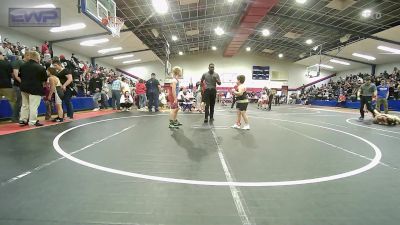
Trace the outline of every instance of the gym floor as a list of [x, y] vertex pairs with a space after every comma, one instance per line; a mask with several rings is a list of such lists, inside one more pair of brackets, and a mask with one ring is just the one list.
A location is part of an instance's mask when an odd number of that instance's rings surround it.
[[203, 114], [180, 113], [178, 118], [184, 125], [178, 130], [168, 130], [168, 113], [152, 114], [144, 112], [122, 112], [0, 136], [0, 225], [73, 225], [82, 224], [189, 225], [242, 225], [246, 224], [279, 225], [374, 225], [378, 224], [397, 225], [400, 220], [400, 128], [375, 125], [368, 120], [361, 122], [357, 121], [358, 112], [321, 108], [310, 108], [299, 106], [276, 106], [271, 112], [261, 111], [251, 105], [249, 110], [251, 131], [230, 129], [237, 113], [229, 108], [218, 107], [213, 125], [203, 124]]

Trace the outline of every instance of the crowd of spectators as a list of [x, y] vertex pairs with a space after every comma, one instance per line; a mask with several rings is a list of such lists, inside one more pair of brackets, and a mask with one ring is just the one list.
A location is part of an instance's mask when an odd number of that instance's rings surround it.
[[[1, 41], [0, 48], [0, 89], [1, 95], [8, 99], [13, 112], [12, 119], [13, 122], [18, 122], [22, 125], [33, 125], [40, 126], [35, 114], [33, 111], [37, 111], [40, 101], [37, 97], [44, 100], [48, 109], [52, 109], [52, 104], [47, 103], [54, 101], [55, 93], [55, 86], [50, 84], [48, 77], [55, 75], [59, 78], [60, 82], [59, 88], [63, 90], [63, 104], [67, 110], [67, 116], [72, 120], [74, 110], [71, 101], [72, 96], [82, 97], [83, 96], [94, 96], [94, 99], [100, 96], [103, 108], [107, 107], [108, 97], [111, 97], [111, 85], [114, 80], [123, 78], [121, 74], [118, 75], [113, 69], [108, 69], [97, 65], [92, 65], [77, 58], [73, 53], [69, 60], [64, 55], [54, 56], [47, 40], [40, 46], [29, 47], [18, 42], [13, 43], [7, 38]], [[134, 88], [135, 84], [131, 79], [125, 79], [125, 83], [130, 94]], [[54, 67], [58, 74], [53, 74], [49, 69]], [[29, 65], [35, 69], [27, 70], [24, 65]], [[93, 89], [93, 81], [98, 81], [97, 86]], [[50, 119], [48, 111], [45, 119]], [[46, 95], [51, 92], [53, 97]], [[40, 79], [34, 79], [34, 77], [40, 77]], [[26, 112], [27, 108], [32, 112]], [[36, 101], [29, 101], [34, 98]], [[95, 99], [95, 107], [97, 102]]]
[[388, 100], [400, 100], [400, 70], [395, 67], [391, 73], [385, 71], [377, 75], [373, 75], [358, 73], [360, 74], [354, 75], [350, 74], [345, 77], [341, 77], [336, 81], [331, 80], [326, 84], [322, 84], [319, 88], [314, 85], [308, 88], [304, 88], [301, 90], [300, 99], [306, 104], [313, 100], [336, 100], [339, 102], [344, 102], [348, 100], [353, 101], [357, 101], [357, 93], [361, 85], [364, 81], [364, 78], [368, 76], [371, 78], [371, 82], [378, 86], [381, 84], [382, 80], [385, 80], [387, 85], [389, 86], [389, 93]]

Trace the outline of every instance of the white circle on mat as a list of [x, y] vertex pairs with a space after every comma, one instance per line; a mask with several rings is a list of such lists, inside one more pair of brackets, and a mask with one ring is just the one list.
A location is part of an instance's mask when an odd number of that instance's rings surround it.
[[375, 153], [374, 158], [366, 165], [357, 169], [334, 175], [307, 179], [279, 181], [270, 182], [266, 181], [254, 182], [241, 182], [239, 181], [235, 182], [213, 181], [197, 180], [181, 179], [148, 175], [126, 171], [111, 168], [91, 163], [77, 158], [69, 154], [62, 149], [59, 144], [60, 138], [67, 133], [78, 128], [98, 123], [122, 119], [144, 117], [146, 116], [130, 116], [126, 117], [122, 117], [107, 119], [86, 123], [67, 129], [56, 136], [53, 141], [53, 146], [56, 151], [63, 156], [68, 159], [83, 166], [110, 173], [131, 177], [163, 182], [197, 185], [214, 186], [230, 186], [253, 187], [289, 186], [294, 185], [300, 185], [317, 183], [336, 180], [349, 177], [363, 173], [373, 168], [380, 163], [380, 161], [382, 154], [379, 148], [374, 144], [368, 140], [354, 134], [328, 127], [302, 122], [280, 119], [259, 117], [259, 119], [273, 120], [311, 126], [333, 131], [351, 136], [362, 141], [371, 146]]

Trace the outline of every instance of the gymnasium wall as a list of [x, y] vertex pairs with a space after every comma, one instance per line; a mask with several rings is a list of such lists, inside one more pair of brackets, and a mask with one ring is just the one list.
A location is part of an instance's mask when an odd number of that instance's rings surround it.
[[[355, 69], [339, 72], [338, 73], [337, 77], [335, 77], [335, 80], [339, 79], [341, 77], [345, 77], [350, 74], [366, 73], [369, 74], [371, 73], [371, 68], [370, 66], [366, 66], [361, 68]], [[400, 62], [396, 63], [392, 63], [377, 65], [376, 68], [376, 74], [378, 74], [384, 72], [385, 70], [389, 73], [393, 72], [394, 67], [396, 67], [400, 69]]]
[[[39, 47], [43, 44], [44, 40], [40, 40], [17, 31], [6, 27], [1, 27], [0, 25], [0, 34], [2, 38], [3, 41], [5, 37], [6, 38], [7, 38], [13, 43], [15, 43], [19, 41], [21, 45], [25, 45], [29, 47], [39, 46]], [[62, 54], [68, 59], [71, 57], [72, 53], [70, 50], [60, 47], [56, 45], [53, 45], [53, 49], [54, 55], [58, 56]], [[81, 60], [90, 62], [90, 56], [86, 56], [77, 54], [75, 53], [76, 57]], [[112, 66], [102, 62], [103, 61], [97, 61], [97, 65], [98, 64], [104, 67], [111, 68], [116, 68]]]
[[[210, 52], [205, 55], [190, 55], [178, 56], [170, 61], [173, 66], [179, 66], [183, 68], [184, 72], [184, 76], [183, 83], [188, 83], [192, 79], [193, 83], [197, 82], [201, 77], [203, 73], [208, 71], [208, 66], [211, 62], [215, 64], [215, 71], [220, 74], [222, 81], [227, 81], [234, 79], [238, 74], [242, 74], [246, 75], [246, 82], [248, 87], [266, 87], [279, 88], [283, 85], [289, 85], [290, 88], [295, 88], [304, 84], [306, 84], [333, 73], [324, 71], [320, 77], [310, 79], [305, 77], [307, 67], [282, 60], [277, 60], [259, 56], [244, 53], [240, 55], [229, 58], [221, 57], [222, 53], [220, 52]], [[158, 79], [164, 80], [164, 66], [159, 62], [151, 62], [149, 63], [144, 63], [122, 67], [121, 69], [133, 74], [144, 79], [148, 79], [153, 71], [157, 74]], [[252, 66], [270, 66], [270, 70], [288, 74], [288, 81], [252, 80]], [[228, 82], [227, 82], [222, 86], [233, 86]]]

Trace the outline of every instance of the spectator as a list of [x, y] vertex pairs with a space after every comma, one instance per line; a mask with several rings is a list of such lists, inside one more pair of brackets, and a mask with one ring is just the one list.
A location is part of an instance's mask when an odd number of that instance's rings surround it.
[[140, 79], [136, 86], [136, 93], [139, 97], [139, 110], [143, 111], [145, 110], [146, 102], [146, 87], [144, 83], [144, 80]]
[[27, 125], [42, 126], [43, 124], [39, 123], [37, 117], [38, 109], [42, 95], [44, 95], [43, 87], [43, 83], [47, 80], [46, 70], [39, 64], [40, 60], [40, 56], [38, 52], [31, 52], [30, 54], [29, 61], [24, 64], [20, 67], [21, 77], [21, 87], [22, 102], [20, 124], [23, 125]]
[[133, 99], [132, 97], [128, 91], [127, 90], [124, 94], [124, 95], [121, 96], [120, 100], [120, 104], [122, 108], [122, 111], [130, 111], [133, 104]]
[[97, 111], [100, 109], [98, 103], [98, 101], [101, 101], [102, 108], [107, 108], [106, 103], [106, 98], [105, 94], [102, 93], [103, 83], [98, 74], [94, 73], [89, 83], [89, 90], [91, 95], [93, 95], [94, 107], [93, 111]]
[[74, 113], [71, 99], [73, 95], [73, 87], [72, 89], [73, 82], [72, 84], [73, 79], [71, 71], [66, 68], [63, 67], [61, 61], [54, 58], [53, 63], [54, 68], [58, 71], [57, 76], [62, 84], [62, 88], [64, 92], [64, 96], [63, 103], [66, 107], [67, 111], [67, 115], [69, 119], [73, 119], [73, 113]]
[[381, 110], [381, 104], [383, 104], [385, 114], [388, 114], [388, 103], [389, 91], [389, 87], [386, 83], [386, 80], [382, 78], [381, 83], [377, 88], [377, 99], [376, 108], [380, 114]]
[[116, 107], [118, 111], [119, 109], [120, 111], [120, 106], [121, 90], [122, 90], [121, 86], [121, 82], [119, 78], [115, 77], [114, 76], [114, 81], [113, 79], [111, 87], [112, 95], [112, 107], [115, 111]]
[[[16, 100], [16, 96], [14, 90], [13, 91], [12, 80], [13, 72], [11, 64], [7, 61], [6, 62], [5, 58], [1, 52], [0, 53], [0, 97], [5, 96], [8, 100], [10, 104], [12, 110], [15, 109]], [[14, 118], [13, 117], [13, 122], [16, 122]]]
[[121, 80], [121, 89], [122, 93], [124, 93], [128, 91], [129, 92], [130, 92], [130, 88], [128, 83], [127, 83], [128, 81], [124, 76]]
[[152, 110], [153, 105], [155, 109], [155, 112], [157, 112], [160, 110], [158, 109], [159, 103], [159, 98], [158, 100], [160, 89], [161, 91], [161, 86], [158, 80], [156, 78], [155, 80], [156, 74], [154, 73], [151, 74], [151, 79], [149, 79], [146, 83], [147, 96], [149, 97], [149, 104], [148, 109], [150, 113]]
[[20, 112], [22, 104], [22, 99], [20, 87], [21, 80], [20, 77], [20, 68], [25, 62], [29, 61], [29, 52], [27, 52], [24, 55], [23, 60], [21, 56], [18, 57], [17, 60], [12, 63], [14, 79], [14, 83], [13, 86], [16, 97], [16, 102], [15, 106], [13, 110], [13, 119], [15, 122], [19, 120], [20, 116]]
[[49, 45], [48, 41], [46, 41], [42, 44], [41, 48], [41, 52], [43, 55], [47, 52], [45, 51], [49, 51]]
[[165, 92], [161, 90], [159, 95], [159, 99], [160, 107], [165, 108], [166, 104], [167, 106], [167, 101]]

